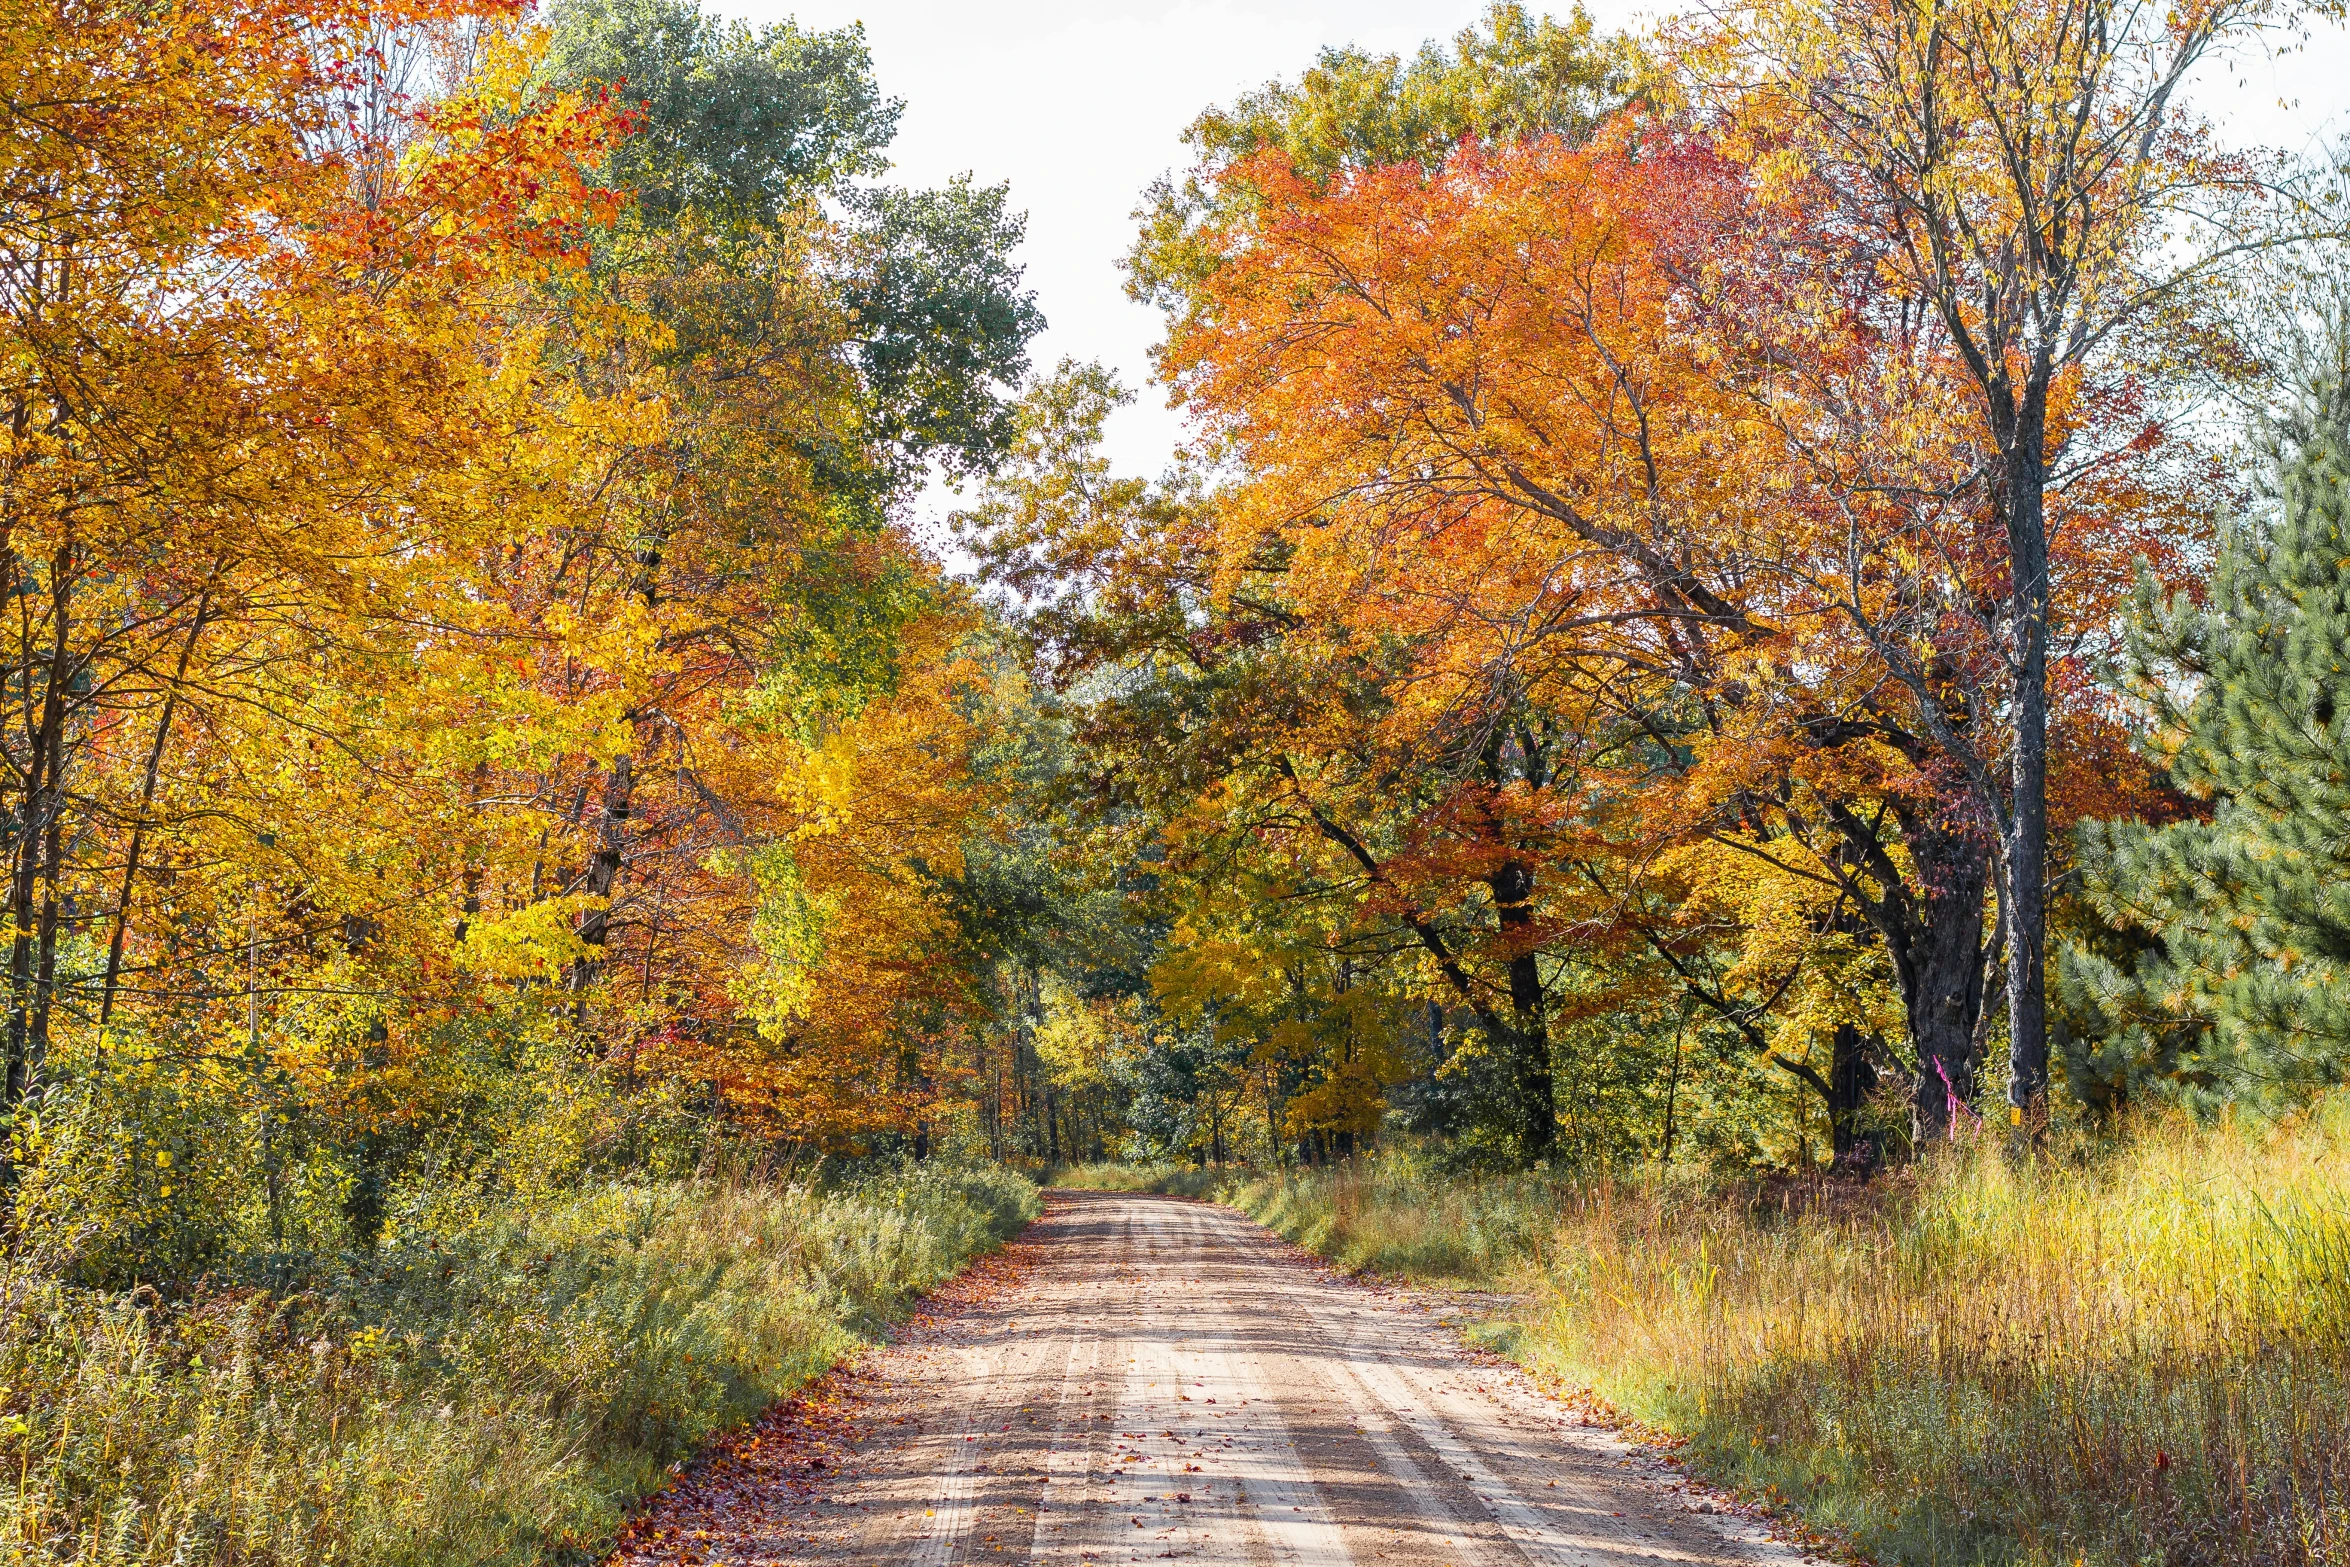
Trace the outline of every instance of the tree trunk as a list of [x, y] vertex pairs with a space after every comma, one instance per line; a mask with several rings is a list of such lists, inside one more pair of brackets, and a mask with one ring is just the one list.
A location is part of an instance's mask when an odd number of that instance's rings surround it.
[[584, 1010], [584, 993], [601, 969], [602, 953], [608, 942], [610, 919], [609, 901], [626, 857], [627, 826], [632, 810], [633, 782], [632, 756], [625, 752], [615, 759], [604, 793], [596, 848], [585, 873], [583, 888], [590, 896], [607, 900], [605, 907], [588, 910], [581, 922], [579, 937], [593, 951], [576, 962], [571, 977], [570, 989], [582, 997], [578, 1007]]
[[1828, 1107], [1831, 1125], [1833, 1167], [1840, 1173], [1867, 1175], [1876, 1169], [1882, 1155], [1874, 1134], [1864, 1130], [1861, 1124], [1867, 1101], [1877, 1082], [1878, 1070], [1869, 1045], [1855, 1023], [1839, 1024], [1832, 1041]]
[[1683, 1035], [1686, 1028], [1686, 1016], [1675, 1028], [1672, 1057], [1668, 1071], [1667, 1096], [1659, 1149], [1658, 1166], [1660, 1174], [1668, 1168], [1676, 1131], [1675, 1119], [1677, 1103], [1677, 1088], [1683, 1049]]
[[1283, 1145], [1280, 1133], [1280, 1107], [1276, 1098], [1274, 1073], [1269, 1063], [1264, 1066], [1262, 1074], [1264, 1104], [1267, 1118], [1268, 1150], [1276, 1166], [1283, 1164]]
[[138, 811], [133, 823], [104, 974], [99, 1020], [101, 1052], [104, 1046], [104, 1031], [115, 1005], [130, 907], [143, 848], [143, 837], [158, 784], [160, 766], [195, 647], [208, 618], [210, 595], [209, 587], [199, 600], [186, 642], [182, 644], [171, 686], [167, 690], [144, 770]]
[[[47, 664], [38, 721], [30, 726], [23, 815], [18, 830], [8, 904], [13, 936], [9, 969], [10, 1002], [6, 1068], [0, 1109], [11, 1111], [27, 1096], [46, 1058], [47, 999], [37, 994], [54, 971], [54, 908], [58, 817], [63, 805], [62, 781], [73, 548], [69, 541], [52, 561], [53, 645]], [[26, 694], [27, 718], [32, 704], [29, 688]]]
[[44, 1067], [56, 986], [55, 968], [59, 923], [63, 836], [62, 790], [58, 790], [48, 812], [43, 857], [44, 890], [38, 928], [38, 957], [33, 1015], [29, 1033], [28, 1068], [35, 1077]]
[[2045, 877], [2047, 838], [2046, 785], [2048, 753], [2047, 655], [2050, 632], [2051, 590], [2044, 506], [2044, 421], [2035, 392], [2013, 432], [2006, 455], [2006, 507], [2013, 588], [2011, 612], [2015, 623], [2017, 680], [2011, 811], [2005, 857], [2008, 891], [2007, 973], [2010, 1047], [2007, 1099], [2019, 1119], [2039, 1113], [2049, 1084], [2045, 1010]]
[[1962, 825], [1914, 820], [1903, 824], [1920, 888], [1914, 899], [1915, 916], [1894, 953], [1917, 1067], [1913, 1085], [1913, 1135], [1919, 1145], [1949, 1136], [1954, 1111], [1971, 1089], [1974, 1026], [1982, 1005], [1985, 979], [1983, 943], [1984, 905], [1990, 874], [1986, 844]]
[[1489, 880], [1508, 956], [1508, 971], [1512, 1012], [1509, 1045], [1523, 1159], [1530, 1164], [1549, 1158], [1556, 1136], [1556, 1106], [1546, 1017], [1537, 954], [1532, 943], [1532, 897], [1534, 878], [1531, 868], [1513, 861]]

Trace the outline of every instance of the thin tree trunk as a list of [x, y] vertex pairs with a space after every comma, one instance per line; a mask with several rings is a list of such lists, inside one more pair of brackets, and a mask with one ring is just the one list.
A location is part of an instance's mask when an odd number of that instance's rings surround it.
[[44, 871], [54, 879], [52, 824], [60, 805], [59, 777], [62, 767], [73, 545], [69, 541], [52, 561], [53, 639], [38, 722], [31, 730], [26, 774], [24, 819], [20, 825], [9, 898], [9, 913], [13, 936], [9, 968], [10, 1006], [3, 1108], [13, 1110], [28, 1093], [45, 1055], [46, 1008], [39, 1005], [35, 993], [51, 964], [43, 962], [41, 933], [45, 923], [53, 943], [54, 920], [43, 921], [40, 894]]
[[60, 906], [59, 887], [63, 850], [62, 812], [53, 801], [48, 820], [43, 849], [43, 896], [38, 928], [38, 956], [33, 1018], [28, 1047], [28, 1072], [35, 1080], [44, 1067], [55, 991], [55, 964]]
[[282, 1219], [281, 1182], [276, 1139], [277, 1123], [272, 1096], [274, 1086], [270, 1081], [262, 1047], [258, 977], [259, 939], [256, 900], [248, 909], [248, 1050], [253, 1069], [261, 1084], [261, 1115], [265, 1201], [272, 1252], [282, 1250]]
[[1832, 1166], [1840, 1173], [1868, 1175], [1877, 1167], [1880, 1155], [1875, 1138], [1862, 1130], [1861, 1121], [1868, 1097], [1877, 1084], [1877, 1067], [1859, 1027], [1849, 1021], [1836, 1027], [1831, 1052], [1829, 1109], [1832, 1143]]
[[160, 765], [195, 646], [208, 616], [209, 588], [200, 600], [163, 704], [144, 771], [138, 811], [134, 819], [110, 942], [99, 1013], [100, 1051], [104, 1048], [104, 1032], [115, 1004], [130, 907], [143, 846], [143, 836], [158, 783]]
[[2010, 1039], [2008, 1100], [2017, 1121], [2039, 1114], [2049, 1082], [2045, 1008], [2045, 878], [2047, 839], [2046, 787], [2048, 756], [2047, 656], [2050, 630], [2051, 590], [2044, 510], [2043, 431], [2035, 394], [2015, 431], [2007, 459], [2007, 503], [2017, 660], [2016, 728], [2006, 863], [2010, 937], [2006, 951]]
[[631, 754], [623, 753], [616, 758], [606, 784], [598, 828], [597, 847], [588, 864], [582, 889], [593, 897], [606, 900], [606, 906], [589, 910], [581, 920], [580, 939], [592, 952], [575, 963], [570, 987], [580, 998], [575, 1007], [575, 1019], [584, 1014], [585, 992], [602, 967], [601, 953], [608, 941], [610, 918], [609, 901], [626, 858], [628, 822], [632, 811], [633, 767]]
[[1280, 1108], [1277, 1102], [1273, 1069], [1269, 1061], [1262, 1069], [1263, 1092], [1268, 1131], [1268, 1151], [1276, 1165], [1284, 1164], [1284, 1147], [1280, 1134]]
[[1543, 993], [1536, 952], [1532, 944], [1532, 897], [1534, 878], [1531, 868], [1515, 862], [1504, 866], [1490, 881], [1505, 945], [1511, 950], [1507, 965], [1512, 1009], [1510, 1047], [1516, 1104], [1521, 1119], [1520, 1136], [1522, 1157], [1530, 1164], [1549, 1158], [1556, 1137], [1556, 1105]]
[[1683, 1049], [1683, 1036], [1687, 1021], [1685, 1013], [1676, 1027], [1673, 1045], [1673, 1052], [1668, 1071], [1668, 1092], [1661, 1138], [1658, 1165], [1660, 1174], [1668, 1168], [1676, 1130], [1675, 1119], [1678, 1080]]

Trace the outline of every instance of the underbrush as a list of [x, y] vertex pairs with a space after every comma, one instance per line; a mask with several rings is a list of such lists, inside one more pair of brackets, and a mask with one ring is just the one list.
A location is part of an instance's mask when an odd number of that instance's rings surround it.
[[1499, 1284], [1523, 1298], [1506, 1340], [1519, 1359], [1591, 1388], [1635, 1418], [1684, 1437], [1699, 1469], [1786, 1506], [1880, 1560], [1910, 1563], [2186, 1564], [2350, 1564], [2350, 1103], [2276, 1129], [2157, 1124], [2083, 1158], [2017, 1164], [1990, 1147], [1862, 1188], [1434, 1180], [1378, 1167], [1242, 1185], [1232, 1196], [1264, 1221], [1349, 1266]]
[[1370, 1162], [1329, 1172], [1254, 1175], [1230, 1184], [1224, 1198], [1279, 1234], [1352, 1270], [1485, 1285], [1542, 1254], [1567, 1189], [1543, 1176], [1441, 1177], [1391, 1163]]
[[0, 1459], [19, 1473], [12, 1500], [0, 1499], [10, 1562], [78, 1564], [367, 1564], [378, 1567], [567, 1563], [597, 1560], [630, 1502], [657, 1486], [673, 1462], [822, 1370], [975, 1254], [997, 1244], [1037, 1211], [1034, 1187], [1008, 1172], [924, 1167], [825, 1195], [802, 1187], [703, 1181], [604, 1184], [517, 1216], [411, 1238], [287, 1293], [217, 1286], [181, 1301], [80, 1289], [21, 1259], [0, 1270]]
[[1130, 1164], [1106, 1162], [1062, 1167], [1052, 1172], [1046, 1184], [1057, 1187], [1110, 1191], [1154, 1193], [1192, 1197], [1215, 1197], [1232, 1178], [1232, 1172], [1173, 1162]]

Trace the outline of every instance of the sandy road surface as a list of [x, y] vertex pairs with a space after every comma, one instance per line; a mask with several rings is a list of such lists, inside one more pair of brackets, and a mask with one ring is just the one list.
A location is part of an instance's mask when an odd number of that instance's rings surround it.
[[1058, 1191], [996, 1278], [867, 1360], [823, 1417], [779, 1423], [667, 1496], [636, 1528], [618, 1561], [946, 1566], [1004, 1562], [1107, 1567], [1164, 1560], [1235, 1567], [1626, 1567], [1635, 1563], [1794, 1567], [1805, 1559], [1690, 1489], [1672, 1468], [1589, 1426], [1510, 1370], [1467, 1353], [1406, 1297], [1330, 1278], [1246, 1219], [1210, 1205], [1146, 1196]]

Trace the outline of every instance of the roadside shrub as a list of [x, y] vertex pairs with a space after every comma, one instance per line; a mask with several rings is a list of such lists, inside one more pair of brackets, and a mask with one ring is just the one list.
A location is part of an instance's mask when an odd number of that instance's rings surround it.
[[1400, 1160], [1378, 1159], [1329, 1169], [1264, 1174], [1233, 1184], [1227, 1199], [1270, 1228], [1352, 1270], [1485, 1284], [1539, 1252], [1554, 1227], [1564, 1185], [1542, 1174], [1441, 1176]]

